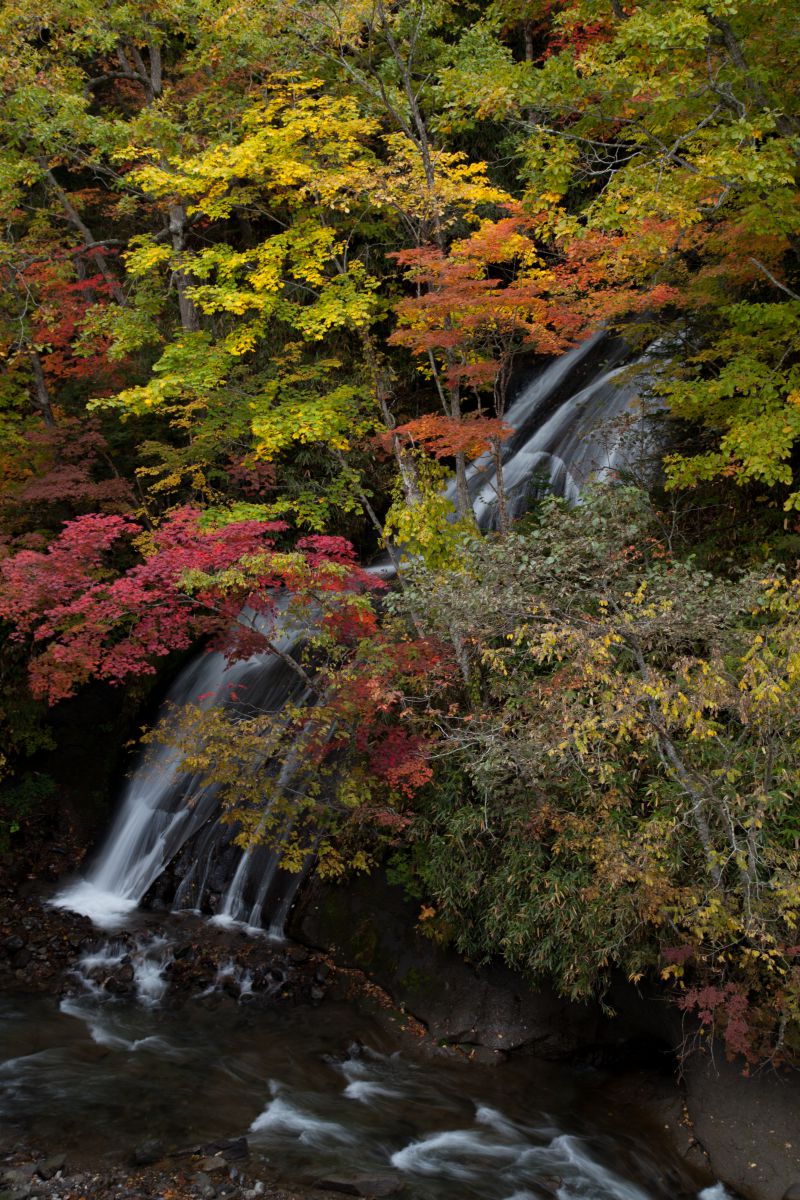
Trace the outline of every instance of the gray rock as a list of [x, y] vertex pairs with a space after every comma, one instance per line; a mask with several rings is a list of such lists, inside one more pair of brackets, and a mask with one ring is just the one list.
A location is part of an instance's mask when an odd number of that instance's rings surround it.
[[36, 1173], [44, 1180], [50, 1180], [60, 1171], [64, 1169], [66, 1160], [64, 1154], [51, 1156], [36, 1165]]
[[8, 1168], [2, 1172], [2, 1178], [4, 1183], [11, 1187], [21, 1187], [29, 1184], [33, 1176], [36, 1172], [36, 1164], [30, 1163], [13, 1168]]
[[198, 1171], [192, 1178], [192, 1184], [197, 1189], [204, 1200], [213, 1200], [217, 1195], [217, 1191], [211, 1181], [209, 1175], [202, 1171]]
[[147, 1138], [134, 1149], [130, 1158], [134, 1166], [145, 1166], [154, 1164], [164, 1157], [165, 1149], [163, 1143], [159, 1140], [155, 1138]]
[[785, 1192], [782, 1200], [800, 1200], [800, 1181], [798, 1181], [789, 1186], [789, 1187]]
[[207, 1157], [199, 1163], [199, 1170], [208, 1174], [218, 1172], [225, 1169], [227, 1165], [224, 1158], [220, 1156], [215, 1156], [211, 1157]]

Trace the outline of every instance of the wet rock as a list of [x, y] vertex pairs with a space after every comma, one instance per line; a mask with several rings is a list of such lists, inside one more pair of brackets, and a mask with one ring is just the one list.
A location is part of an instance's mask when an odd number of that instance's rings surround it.
[[545, 1177], [537, 1180], [537, 1186], [544, 1191], [546, 1195], [557, 1197], [562, 1185], [562, 1179], [553, 1177]]
[[800, 1200], [800, 1179], [798, 1181], [792, 1184], [784, 1193], [782, 1200]]
[[115, 995], [130, 995], [135, 989], [135, 971], [130, 959], [126, 958], [122, 963], [104, 983], [105, 990]]
[[157, 1162], [164, 1157], [165, 1149], [163, 1144], [159, 1139], [153, 1138], [147, 1138], [134, 1149], [131, 1156], [131, 1163], [136, 1166], [146, 1166]]
[[225, 1170], [227, 1165], [223, 1156], [214, 1156], [212, 1157], [207, 1157], [199, 1163], [199, 1171], [210, 1174]]
[[303, 963], [307, 962], [310, 956], [310, 952], [307, 947], [297, 944], [292, 944], [287, 947], [286, 953], [289, 959], [296, 963]]
[[494, 1066], [499, 1065], [507, 1060], [508, 1056], [504, 1051], [495, 1049], [480, 1045], [476, 1045], [464, 1044], [459, 1048], [464, 1052], [471, 1062], [482, 1065]]
[[24, 939], [16, 933], [6, 939], [4, 945], [5, 950], [10, 954], [15, 954], [24, 948], [26, 944]]
[[402, 1192], [405, 1184], [399, 1179], [390, 1177], [380, 1177], [358, 1176], [349, 1178], [336, 1176], [329, 1176], [314, 1183], [313, 1188], [358, 1197], [380, 1198], [394, 1196]]
[[62, 1154], [51, 1156], [36, 1165], [36, 1173], [45, 1181], [52, 1179], [58, 1172], [64, 1170], [66, 1161], [65, 1156]]
[[192, 1178], [192, 1184], [198, 1191], [203, 1200], [213, 1200], [217, 1195], [217, 1191], [207, 1173], [199, 1171]]
[[2, 1174], [2, 1181], [9, 1186], [14, 1187], [19, 1187], [28, 1184], [31, 1180], [37, 1169], [35, 1163], [28, 1163], [12, 1168], [5, 1169]]
[[318, 1003], [324, 999], [327, 991], [323, 988], [315, 985], [311, 987], [309, 993], [311, 1000]]
[[220, 1155], [228, 1162], [245, 1162], [249, 1157], [249, 1147], [247, 1138], [243, 1136], [236, 1139], [226, 1139], [206, 1144], [202, 1148], [202, 1153], [208, 1156], [216, 1156]]
[[687, 1107], [695, 1135], [707, 1153], [713, 1173], [732, 1190], [750, 1200], [782, 1200], [800, 1180], [800, 1141], [797, 1115], [800, 1108], [800, 1077], [797, 1072], [784, 1075], [764, 1072], [745, 1078], [739, 1063], [727, 1063], [720, 1053], [715, 1060], [696, 1053], [683, 1065]]

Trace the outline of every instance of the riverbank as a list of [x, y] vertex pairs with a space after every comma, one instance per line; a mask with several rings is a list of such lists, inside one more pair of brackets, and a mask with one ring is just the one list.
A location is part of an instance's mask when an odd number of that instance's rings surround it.
[[372, 1181], [363, 1180], [364, 1191], [358, 1192], [353, 1181], [333, 1181], [336, 1191], [322, 1186], [303, 1191], [276, 1186], [260, 1171], [251, 1169], [247, 1163], [217, 1151], [212, 1153], [199, 1147], [164, 1163], [149, 1167], [76, 1170], [65, 1156], [31, 1152], [8, 1155], [0, 1168], [0, 1200], [341, 1200], [342, 1195], [387, 1196], [388, 1191], [366, 1191]]

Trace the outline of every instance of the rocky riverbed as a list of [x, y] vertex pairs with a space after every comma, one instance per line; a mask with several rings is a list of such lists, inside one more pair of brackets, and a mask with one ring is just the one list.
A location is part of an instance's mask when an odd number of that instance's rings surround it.
[[321, 1180], [319, 1185], [305, 1191], [289, 1190], [276, 1185], [263, 1170], [253, 1169], [248, 1160], [246, 1143], [243, 1139], [229, 1147], [195, 1147], [165, 1160], [162, 1146], [144, 1144], [139, 1152], [141, 1157], [156, 1157], [156, 1164], [98, 1169], [76, 1169], [64, 1154], [35, 1153], [35, 1147], [6, 1156], [0, 1167], [0, 1200], [341, 1200], [343, 1195], [379, 1198], [391, 1194], [373, 1181], [362, 1179]]

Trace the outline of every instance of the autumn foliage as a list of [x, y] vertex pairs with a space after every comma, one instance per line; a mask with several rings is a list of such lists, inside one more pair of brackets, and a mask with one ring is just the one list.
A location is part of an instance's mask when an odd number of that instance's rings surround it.
[[[318, 592], [351, 593], [377, 584], [356, 565], [352, 548], [342, 538], [300, 538], [293, 553], [277, 552], [274, 536], [287, 528], [280, 522], [241, 521], [211, 529], [202, 526], [199, 512], [187, 507], [171, 515], [154, 533], [146, 532], [130, 517], [92, 514], [72, 520], [44, 551], [24, 550], [0, 563], [0, 615], [13, 625], [13, 638], [31, 640], [30, 680], [33, 693], [54, 702], [71, 695], [80, 684], [93, 677], [117, 684], [130, 676], [154, 673], [159, 658], [211, 636], [232, 656], [246, 656], [269, 642], [269, 632], [262, 634], [257, 618], [269, 618], [276, 610], [278, 588], [289, 587], [298, 599]], [[114, 570], [110, 552], [139, 558], [126, 569]], [[254, 617], [243, 622], [239, 616], [245, 604]]]

